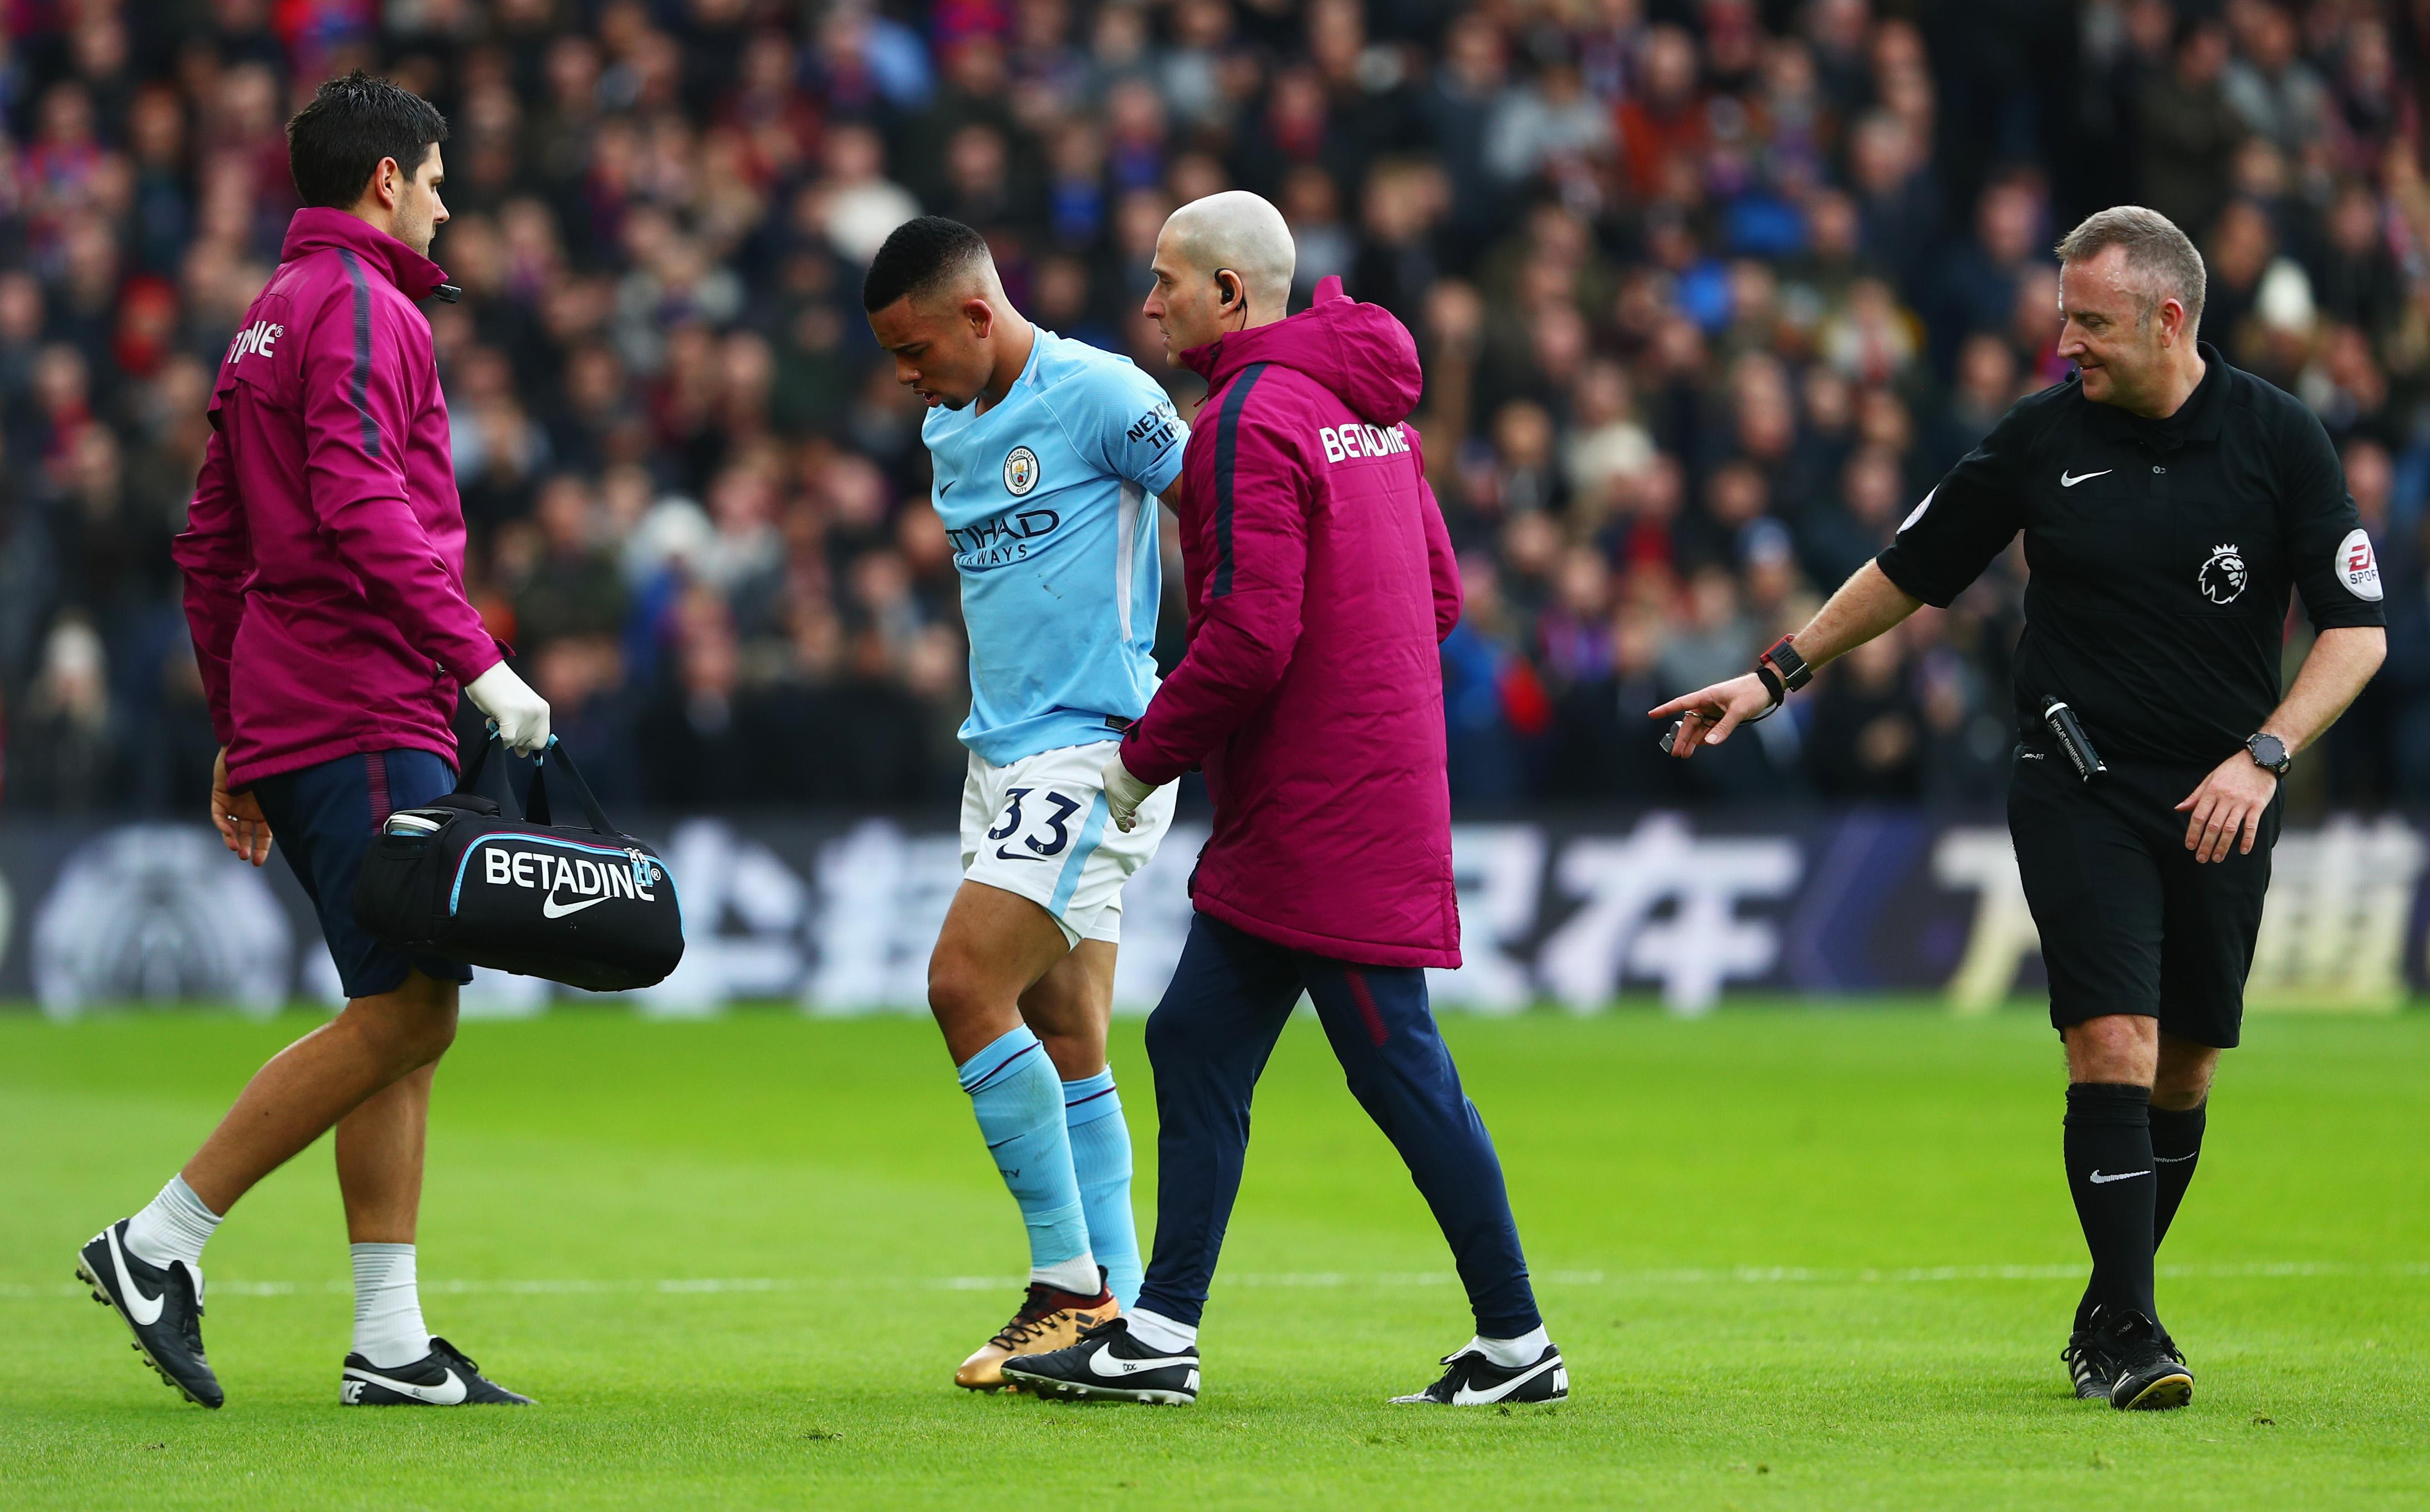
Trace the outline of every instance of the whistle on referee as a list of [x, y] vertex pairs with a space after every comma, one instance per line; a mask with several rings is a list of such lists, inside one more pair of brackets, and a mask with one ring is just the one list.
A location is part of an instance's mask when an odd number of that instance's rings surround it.
[[2055, 697], [2045, 698], [2041, 710], [2042, 723], [2050, 729], [2082, 781], [2088, 783], [2107, 771], [2080, 723], [2068, 704]]
[[[1675, 755], [1675, 743], [1683, 734], [1687, 721], [1691, 717], [1700, 719], [1708, 726], [1717, 724], [1723, 716], [1718, 710], [1693, 710], [1677, 717], [1660, 738], [1658, 743], [1660, 751], [1666, 756]], [[1749, 724], [1756, 721], [1744, 721]]]

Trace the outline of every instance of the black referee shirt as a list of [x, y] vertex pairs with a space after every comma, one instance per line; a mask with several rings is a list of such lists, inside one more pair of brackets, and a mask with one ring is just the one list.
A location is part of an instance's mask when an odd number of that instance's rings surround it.
[[2205, 377], [2174, 415], [2156, 422], [2085, 399], [2078, 377], [2018, 402], [1915, 509], [1876, 564], [1902, 591], [1943, 608], [2022, 530], [2029, 574], [2014, 679], [2020, 731], [2043, 739], [2038, 714], [2046, 694], [2070, 703], [2103, 756], [2210, 767], [2239, 749], [2280, 702], [2283, 631], [2290, 590], [2300, 590], [2312, 623], [2321, 628], [2384, 624], [2378, 566], [2329, 439], [2318, 420], [2293, 396], [2229, 364], [2205, 341]]

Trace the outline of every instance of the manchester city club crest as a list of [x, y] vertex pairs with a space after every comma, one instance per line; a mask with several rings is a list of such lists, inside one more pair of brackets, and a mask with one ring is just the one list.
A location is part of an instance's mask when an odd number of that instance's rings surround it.
[[1035, 453], [1026, 445], [1014, 448], [1006, 458], [1003, 473], [1004, 483], [1007, 490], [1015, 496], [1027, 495], [1037, 485], [1040, 478], [1040, 462]]
[[2238, 547], [2233, 544], [2219, 544], [2200, 568], [2198, 585], [2205, 596], [2214, 603], [2223, 605], [2233, 602], [2241, 594], [2248, 581], [2248, 570]]

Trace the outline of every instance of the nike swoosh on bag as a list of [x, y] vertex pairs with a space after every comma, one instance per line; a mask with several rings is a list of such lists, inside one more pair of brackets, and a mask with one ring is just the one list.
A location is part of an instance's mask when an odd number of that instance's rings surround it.
[[447, 1371], [444, 1385], [436, 1387], [398, 1380], [358, 1369], [351, 1369], [346, 1371], [347, 1378], [378, 1385], [429, 1404], [447, 1405], [459, 1404], [465, 1401], [468, 1394], [466, 1384], [452, 1369]]
[[553, 892], [544, 899], [541, 910], [543, 918], [552, 920], [567, 916], [608, 900], [604, 896], [569, 904], [561, 904]]
[[148, 1326], [158, 1321], [164, 1308], [165, 1296], [146, 1297], [136, 1285], [126, 1266], [120, 1245], [117, 1231], [114, 1227], [105, 1232], [122, 1294], [121, 1304], [139, 1325]]
[[2147, 1171], [2105, 1174], [2096, 1169], [2089, 1173], [2089, 1181], [2094, 1184], [2108, 1184], [2136, 1177], [2151, 1175], [2153, 1171]]

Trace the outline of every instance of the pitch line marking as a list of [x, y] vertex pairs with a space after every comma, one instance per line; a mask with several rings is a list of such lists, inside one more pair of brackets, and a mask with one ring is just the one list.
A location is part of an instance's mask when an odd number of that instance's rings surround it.
[[[1629, 1271], [1565, 1270], [1538, 1273], [1534, 1281], [1552, 1287], [1770, 1285], [1896, 1285], [1981, 1281], [2052, 1281], [2079, 1279], [2088, 1267], [2077, 1263], [1873, 1268], [1756, 1267], [1653, 1269]], [[438, 1279], [421, 1283], [424, 1295], [710, 1295], [824, 1291], [843, 1283], [841, 1277], [701, 1277], [693, 1278]], [[2329, 1261], [2268, 1261], [2160, 1266], [2156, 1273], [2166, 1279], [2291, 1279], [2316, 1277], [2430, 1277], [2430, 1261], [2372, 1264]], [[1457, 1275], [1449, 1271], [1348, 1272], [1344, 1271], [1248, 1273], [1223, 1277], [1225, 1286], [1257, 1288], [1434, 1288], [1457, 1286]], [[351, 1281], [333, 1279], [322, 1282], [212, 1280], [210, 1295], [258, 1298], [353, 1295]], [[914, 1284], [929, 1289], [1000, 1291], [1021, 1288], [1024, 1277], [963, 1275], [926, 1278]], [[83, 1297], [90, 1289], [81, 1284], [36, 1285], [0, 1283], [0, 1302]]]

